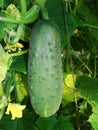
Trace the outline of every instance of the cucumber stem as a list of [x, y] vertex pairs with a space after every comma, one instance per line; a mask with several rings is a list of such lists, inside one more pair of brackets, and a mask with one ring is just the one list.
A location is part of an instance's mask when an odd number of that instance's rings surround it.
[[41, 8], [42, 18], [45, 19], [49, 19], [48, 13], [46, 7], [44, 5], [39, 8]]

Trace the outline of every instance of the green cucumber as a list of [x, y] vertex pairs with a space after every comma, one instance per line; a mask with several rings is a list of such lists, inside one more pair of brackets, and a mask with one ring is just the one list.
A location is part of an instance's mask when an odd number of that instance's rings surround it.
[[32, 105], [37, 114], [38, 114], [42, 117], [48, 117], [53, 115], [59, 108], [62, 98], [62, 71], [61, 52], [61, 42], [59, 30], [58, 26], [53, 21], [47, 20], [39, 20], [34, 27], [32, 31], [31, 39], [30, 44], [29, 50], [28, 67], [28, 84], [31, 102]]

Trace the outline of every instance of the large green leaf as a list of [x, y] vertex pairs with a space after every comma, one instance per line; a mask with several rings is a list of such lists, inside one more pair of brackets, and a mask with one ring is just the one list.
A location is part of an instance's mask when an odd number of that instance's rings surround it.
[[75, 83], [78, 91], [79, 91], [82, 96], [83, 98], [84, 96], [87, 100], [91, 101], [94, 101], [97, 105], [98, 103], [98, 78], [93, 78], [86, 76], [78, 76]]
[[79, 27], [80, 26], [84, 26], [84, 23], [76, 17], [77, 16], [72, 13], [66, 13], [66, 19], [67, 23], [66, 24], [68, 25], [66, 25], [68, 29], [67, 31], [69, 31], [67, 33], [69, 34], [67, 34], [69, 38], [73, 35], [75, 29]]
[[57, 120], [55, 114], [54, 116], [46, 118], [39, 117], [37, 121], [36, 120], [36, 125], [39, 129], [40, 130], [53, 130], [54, 127]]
[[46, 7], [48, 11], [50, 19], [51, 19], [57, 22], [57, 23], [60, 27], [62, 30], [63, 32], [64, 30], [64, 20], [62, 7], [61, 2], [60, 0], [48, 0], [46, 4]]
[[50, 19], [55, 21], [58, 25], [60, 28], [61, 32], [59, 33], [61, 33], [62, 45], [62, 50], [63, 48], [66, 44], [66, 39], [65, 32], [64, 21], [63, 12], [62, 5], [60, 0], [47, 0], [46, 5], [46, 6], [49, 16]]
[[[81, 0], [83, 1], [79, 1], [79, 12], [82, 16], [82, 20], [83, 18], [86, 24], [87, 24], [92, 35], [98, 40], [98, 16], [97, 18], [98, 14], [98, 8], [97, 4], [98, 6], [98, 1], [97, 0], [91, 1], [92, 0], [85, 1], [87, 0]], [[89, 26], [90, 25], [92, 26]]]
[[11, 121], [11, 117], [6, 115], [3, 115], [5, 116], [1, 119], [0, 124], [0, 129], [5, 130], [39, 130], [34, 126], [33, 121], [35, 120], [36, 116], [35, 114], [30, 112], [26, 110], [24, 113], [24, 114], [23, 118], [12, 120]]
[[[64, 87], [63, 98], [62, 103], [65, 105], [73, 101], [74, 101], [75, 91], [77, 95], [77, 99], [82, 98], [86, 99], [87, 103], [88, 101], [91, 106], [92, 108], [92, 113], [88, 120], [91, 124], [94, 129], [95, 130], [97, 130], [98, 128], [98, 111], [97, 113], [98, 109], [98, 78], [94, 78], [83, 75], [84, 76], [79, 76], [73, 75], [72, 77], [72, 74], [69, 74], [65, 76], [64, 83]], [[74, 84], [76, 88], [76, 92], [74, 89]]]
[[58, 119], [58, 120], [53, 130], [74, 130], [74, 129], [71, 123], [70, 122], [69, 117], [65, 116], [64, 118], [64, 116], [60, 116]]
[[80, 93], [80, 97], [84, 98], [89, 102], [92, 107], [92, 111], [93, 113], [91, 115], [89, 120], [88, 120], [92, 125], [94, 129], [95, 130], [97, 130], [98, 128], [98, 115], [97, 117], [98, 113], [97, 110], [98, 112], [98, 78], [93, 78], [86, 76], [79, 76], [81, 77], [77, 77], [76, 82], [77, 92]]

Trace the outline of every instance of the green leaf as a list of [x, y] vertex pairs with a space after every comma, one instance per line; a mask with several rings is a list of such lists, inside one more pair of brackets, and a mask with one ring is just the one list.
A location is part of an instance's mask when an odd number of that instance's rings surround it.
[[92, 124], [92, 128], [93, 126], [94, 130], [98, 130], [98, 105], [97, 107], [93, 107], [93, 112], [90, 117], [88, 121]]
[[18, 56], [13, 59], [13, 64], [12, 62], [11, 69], [13, 70], [17, 70], [15, 71], [21, 72], [25, 74], [27, 74], [27, 55], [20, 55], [22, 56]]
[[4, 80], [6, 75], [6, 73], [10, 66], [12, 62], [12, 59], [9, 54], [5, 53], [1, 54], [0, 55], [0, 82]]
[[94, 129], [95, 130], [97, 130], [98, 128], [98, 78], [94, 78], [86, 76], [79, 76], [81, 77], [77, 77], [76, 82], [77, 89], [77, 93], [80, 93], [80, 97], [85, 98], [86, 98], [86, 99], [92, 107], [92, 112], [93, 112], [90, 117], [88, 121], [90, 122]]
[[14, 76], [14, 72], [9, 70], [8, 72], [7, 70], [6, 76], [2, 83], [3, 89], [4, 87], [4, 92], [6, 96], [6, 98], [8, 98], [14, 87], [12, 84], [13, 82]]
[[0, 5], [3, 5], [3, 9], [7, 7], [11, 2], [12, 4], [12, 0], [8, 0], [4, 1], [6, 0], [2, 0], [0, 1], [2, 4]]
[[97, 105], [98, 103], [98, 78], [94, 78], [90, 77], [83, 75], [85, 76], [79, 76], [76, 78], [76, 82], [75, 82], [77, 89], [78, 92], [80, 92], [81, 96], [86, 98], [87, 100], [96, 102]]
[[11, 117], [6, 115], [4, 115], [0, 122], [0, 129], [7, 130], [39, 130], [34, 126], [33, 122], [36, 117], [33, 113], [29, 112], [26, 110], [24, 113], [24, 114], [23, 118], [12, 120], [11, 121]]
[[53, 130], [54, 127], [57, 120], [55, 114], [54, 116], [46, 118], [39, 117], [37, 121], [36, 120], [36, 125], [39, 129], [40, 130]]
[[62, 45], [62, 50], [65, 46], [66, 44], [65, 40], [66, 41], [65, 31], [64, 22], [63, 12], [61, 2], [60, 0], [47, 0], [46, 5], [47, 10], [49, 15], [49, 18], [57, 23], [60, 28], [61, 32], [59, 33], [61, 33]]
[[11, 120], [10, 116], [7, 116], [5, 115], [0, 122], [0, 128], [4, 130], [14, 130], [12, 129], [16, 130], [20, 130], [18, 129], [22, 130], [26, 130], [31, 129], [37, 130], [37, 128], [32, 124], [34, 123], [32, 123], [35, 118], [35, 116], [33, 115], [34, 114], [27, 111], [25, 111], [24, 115], [27, 115], [20, 119]]
[[66, 16], [67, 20], [65, 21], [67, 21], [68, 35], [69, 38], [72, 36], [75, 29], [80, 26], [84, 26], [84, 23], [77, 18], [76, 15], [75, 15], [71, 13], [66, 13]]
[[0, 55], [5, 53], [3, 48], [1, 44], [0, 45]]
[[[0, 121], [5, 111], [5, 109], [7, 105], [7, 101], [6, 96], [3, 95], [1, 99], [1, 93], [0, 96]], [[1, 87], [0, 89], [0, 94], [1, 92]]]
[[69, 117], [65, 116], [64, 118], [64, 116], [60, 116], [58, 119], [57, 123], [56, 124], [56, 125], [53, 130], [74, 130], [74, 129], [71, 123], [70, 122]]
[[26, 21], [28, 22], [26, 23], [31, 23], [38, 18], [39, 13], [40, 9], [40, 7], [36, 5], [34, 5], [33, 7], [32, 5], [32, 9], [31, 7], [26, 14], [25, 18], [23, 19]]
[[[16, 29], [17, 25], [7, 22], [2, 21], [2, 23], [0, 20], [0, 40], [5, 37], [5, 30], [9, 30]], [[1, 12], [0, 15], [0, 17], [9, 18], [11, 19], [12, 17], [8, 14], [4, 12]]]
[[[82, 20], [83, 18], [86, 24], [89, 28], [89, 30], [94, 37], [98, 40], [98, 16], [97, 18], [98, 14], [98, 8], [97, 4], [98, 6], [98, 1], [97, 0], [93, 1], [88, 0], [88, 1], [83, 0], [79, 2], [79, 12], [82, 16]], [[90, 26], [91, 25], [95, 26], [95, 28]], [[97, 26], [97, 30], [96, 28]]]

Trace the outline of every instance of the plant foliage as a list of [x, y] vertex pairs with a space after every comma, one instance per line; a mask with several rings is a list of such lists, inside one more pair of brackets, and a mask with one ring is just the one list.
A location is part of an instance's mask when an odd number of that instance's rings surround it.
[[[30, 129], [35, 130], [98, 130], [98, 67], [97, 65], [98, 59], [98, 1], [96, 0], [48, 0], [19, 0], [1, 0], [0, 9], [0, 129], [5, 130], [26, 130]], [[31, 106], [28, 89], [27, 73], [28, 51], [30, 39], [31, 31], [36, 21], [45, 17], [55, 21], [58, 25], [60, 27], [60, 31], [62, 43], [62, 51], [61, 51], [63, 75], [63, 84], [62, 101], [59, 109], [52, 117], [43, 118], [36, 114]], [[20, 109], [19, 113], [17, 113], [16, 107]]]

